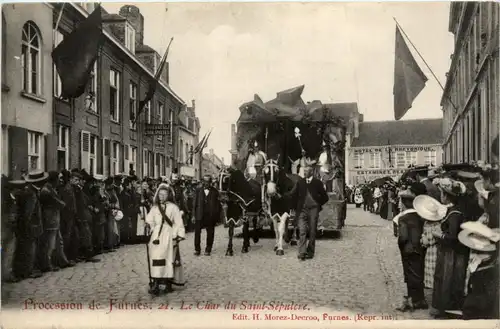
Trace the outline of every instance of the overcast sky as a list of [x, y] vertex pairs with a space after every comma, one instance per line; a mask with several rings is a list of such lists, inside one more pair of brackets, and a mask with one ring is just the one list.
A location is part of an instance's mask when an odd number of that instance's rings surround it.
[[[449, 3], [409, 3], [209, 3], [168, 3], [168, 12], [164, 3], [136, 3], [145, 19], [145, 43], [154, 48], [162, 55], [170, 38], [174, 37], [169, 56], [171, 86], [188, 104], [195, 98], [197, 114], [202, 124], [201, 135], [214, 126], [207, 150], [211, 148], [228, 163], [230, 159], [230, 125], [238, 120], [240, 104], [253, 99], [255, 92], [265, 101], [274, 98], [279, 91], [304, 84], [303, 101], [320, 100], [324, 103], [335, 102], [356, 102], [366, 121], [393, 120], [393, 94], [395, 17], [443, 85], [453, 49], [453, 36], [448, 31]], [[412, 108], [403, 119], [428, 118], [441, 118], [440, 99], [443, 91], [412, 47], [408, 45], [428, 79], [427, 86], [416, 99]], [[104, 3], [106, 10], [117, 13], [123, 4]]]

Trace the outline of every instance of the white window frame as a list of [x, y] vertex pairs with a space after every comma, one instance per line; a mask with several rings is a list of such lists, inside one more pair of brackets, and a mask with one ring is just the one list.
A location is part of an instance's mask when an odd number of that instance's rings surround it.
[[407, 167], [411, 165], [416, 165], [417, 163], [417, 152], [415, 151], [406, 151], [405, 154], [406, 165]]
[[[163, 103], [159, 102], [158, 101], [157, 108], [157, 115], [159, 125], [164, 123], [164, 107]], [[158, 135], [157, 138], [158, 141], [163, 141], [163, 135]]]
[[[62, 125], [58, 125], [57, 129], [58, 131], [57, 151], [64, 151], [65, 153], [65, 168], [63, 169], [69, 169], [69, 162], [70, 146], [69, 135], [70, 128], [66, 126]], [[67, 145], [63, 145], [63, 136], [64, 136], [66, 142], [65, 144]]]
[[[44, 150], [43, 145], [44, 147], [44, 138], [42, 133], [32, 131], [28, 131], [28, 165], [29, 171], [34, 170], [43, 170], [44, 168], [43, 154]], [[36, 157], [36, 168], [31, 167], [32, 159], [34, 157]]]
[[[25, 23], [22, 30], [21, 65], [22, 65], [21, 84], [22, 90], [26, 93], [30, 94], [41, 95], [42, 68], [42, 51], [43, 47], [42, 40], [38, 27], [32, 22], [30, 21]], [[36, 89], [33, 91], [33, 73], [36, 73]], [[36, 52], [35, 62], [33, 63], [31, 54], [32, 52]], [[38, 46], [32, 45], [35, 39], [37, 40]]]
[[169, 109], [169, 117], [170, 133], [169, 144], [172, 145], [173, 143], [173, 110], [171, 109]]
[[[112, 140], [111, 145], [110, 155], [111, 163], [111, 174], [109, 175], [113, 176], [119, 174], [120, 172], [119, 167], [120, 169], [120, 143]], [[116, 153], [115, 150], [115, 146], [116, 148]]]
[[145, 104], [145, 108], [144, 110], [146, 113], [146, 122], [147, 124], [151, 124], [151, 101], [149, 101]]
[[[138, 148], [133, 146], [129, 145], [129, 165], [130, 163], [134, 165], [134, 170], [137, 171], [137, 152]], [[125, 168], [127, 172], [129, 169], [129, 168]]]
[[359, 169], [363, 168], [364, 164], [364, 153], [358, 150], [354, 150], [353, 153], [353, 159], [354, 167], [355, 169]]
[[425, 160], [424, 164], [427, 165], [431, 165], [432, 163], [435, 167], [437, 164], [437, 150], [432, 150], [430, 151], [426, 151], [424, 155]]
[[[98, 76], [98, 72], [97, 59], [96, 61], [90, 74], [91, 74], [91, 84], [89, 84], [87, 92], [87, 98], [89, 102], [89, 104], [86, 109], [92, 112], [97, 113], [98, 113], [97, 102], [97, 96]], [[90, 94], [93, 93], [93, 95]]]
[[143, 177], [148, 177], [149, 175], [149, 154], [147, 149], [145, 147], [143, 150], [143, 167], [142, 169]]
[[120, 74], [121, 73], [116, 70], [112, 69], [110, 69], [110, 88], [114, 89], [115, 91], [115, 114], [113, 117], [111, 114], [111, 107], [110, 109], [110, 113], [111, 121], [118, 123], [120, 122]]
[[[90, 134], [89, 139], [89, 164], [88, 163], [90, 174], [95, 175], [96, 175], [97, 171], [97, 149], [98, 151], [97, 143], [99, 139], [97, 135]], [[94, 153], [92, 153], [92, 140], [93, 142]], [[93, 161], [93, 166], [90, 165]], [[91, 171], [90, 167], [91, 168], [93, 169]]]
[[[133, 119], [135, 119], [136, 122], [137, 120], [137, 84], [136, 84], [132, 81], [130, 81], [129, 86], [129, 96], [130, 102], [129, 100], [130, 112], [129, 119], [130, 129], [135, 130], [137, 129], [137, 125], [135, 121], [135, 124]], [[134, 114], [133, 118], [132, 115], [132, 114]]]
[[124, 34], [125, 40], [125, 47], [131, 51], [133, 53], [135, 53], [135, 30], [132, 25], [128, 22], [126, 22], [125, 27], [125, 36]]
[[[55, 63], [53, 66], [53, 96], [57, 98], [61, 98], [62, 88], [62, 82], [56, 68]], [[54, 32], [54, 48], [58, 46], [63, 40], [65, 36], [58, 30]]]
[[370, 152], [369, 155], [369, 160], [370, 168], [378, 169], [381, 168], [381, 152]]

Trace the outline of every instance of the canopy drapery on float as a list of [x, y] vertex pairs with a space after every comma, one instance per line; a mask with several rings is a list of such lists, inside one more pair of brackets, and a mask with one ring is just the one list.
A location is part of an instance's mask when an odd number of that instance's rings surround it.
[[[338, 162], [342, 165], [343, 172], [344, 159], [343, 148], [345, 140], [345, 134], [353, 110], [353, 103], [325, 104], [317, 100], [306, 104], [301, 97], [305, 85], [278, 92], [276, 98], [264, 103], [258, 95], [254, 95], [254, 100], [240, 105], [240, 115], [238, 122], [237, 143], [239, 166], [244, 170], [244, 160], [248, 154], [249, 144], [256, 140], [260, 145], [261, 149], [266, 152], [269, 158], [278, 159], [281, 165], [288, 167], [290, 162], [300, 158], [302, 149], [306, 150], [306, 157], [315, 158], [321, 153], [323, 141], [331, 147], [332, 155], [341, 157]], [[299, 128], [301, 136], [300, 141], [295, 136], [295, 128]]]

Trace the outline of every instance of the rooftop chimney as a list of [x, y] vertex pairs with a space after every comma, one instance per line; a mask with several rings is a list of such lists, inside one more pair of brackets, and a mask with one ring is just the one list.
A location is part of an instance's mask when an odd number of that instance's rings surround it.
[[135, 29], [136, 31], [136, 45], [143, 45], [144, 29], [144, 18], [140, 11], [138, 7], [131, 5], [125, 5], [120, 8], [119, 14], [128, 20]]

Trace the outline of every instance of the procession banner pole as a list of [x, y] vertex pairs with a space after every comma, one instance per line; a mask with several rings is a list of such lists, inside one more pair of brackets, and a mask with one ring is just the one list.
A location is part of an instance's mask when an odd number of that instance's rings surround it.
[[[397, 26], [401, 31], [408, 41], [419, 56], [429, 70], [434, 78], [437, 82], [443, 91], [444, 92], [445, 91], [444, 87], [437, 77], [433, 70], [432, 69], [413, 43], [395, 17], [392, 18], [395, 22]], [[457, 106], [454, 104], [450, 96], [448, 94], [448, 97], [447, 97], [454, 108], [456, 110], [458, 110]]]

